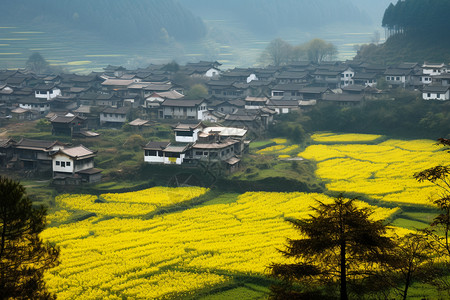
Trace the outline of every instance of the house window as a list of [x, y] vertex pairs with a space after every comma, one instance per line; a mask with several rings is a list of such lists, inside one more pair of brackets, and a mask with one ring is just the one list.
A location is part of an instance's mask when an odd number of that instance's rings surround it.
[[61, 162], [61, 167], [65, 167], [65, 162]]
[[71, 162], [66, 162], [66, 166], [68, 166], [68, 168], [71, 164]]
[[56, 161], [55, 163], [57, 167], [58, 166], [60, 165], [60, 161]]
[[203, 152], [201, 151], [197, 151], [196, 150], [195, 155], [200, 156], [204, 155], [203, 154]]
[[400, 79], [400, 77], [396, 77], [396, 80], [399, 81]]
[[157, 156], [157, 151], [155, 150], [146, 150], [146, 156]]
[[440, 98], [440, 93], [437, 93], [437, 98]]
[[431, 98], [429, 97], [431, 97], [431, 93], [427, 93], [427, 97]]

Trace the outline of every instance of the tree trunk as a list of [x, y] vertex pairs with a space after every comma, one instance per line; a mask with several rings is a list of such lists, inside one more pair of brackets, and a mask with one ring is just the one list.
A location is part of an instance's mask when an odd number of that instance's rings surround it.
[[340, 295], [340, 299], [343, 300], [348, 300], [346, 280], [346, 248], [345, 241], [346, 240], [342, 239], [340, 247]]

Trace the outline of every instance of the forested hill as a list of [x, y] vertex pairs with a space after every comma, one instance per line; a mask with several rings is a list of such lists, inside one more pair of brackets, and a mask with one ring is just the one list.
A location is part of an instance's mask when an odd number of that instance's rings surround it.
[[285, 0], [281, 1], [277, 0], [229, 0], [225, 1], [203, 0], [178, 0], [185, 6], [193, 11], [204, 19], [211, 19], [224, 18], [231, 19], [244, 25], [249, 30], [255, 34], [259, 34], [263, 33], [270, 34], [276, 33], [280, 30], [293, 27], [307, 31], [317, 30], [321, 27], [337, 23], [348, 23], [369, 25], [372, 21], [368, 14], [362, 11], [349, 0]]
[[15, 0], [13, 1], [2, 1], [0, 12], [0, 20], [1, 26], [13, 26], [17, 23], [42, 26], [49, 25], [62, 30], [66, 29], [75, 30], [84, 30], [96, 33], [110, 40], [131, 42], [136, 41], [157, 41], [162, 39], [173, 38], [177, 40], [195, 40], [204, 36], [207, 31], [202, 20], [175, 0], [135, 0], [129, 1], [119, 0]]
[[450, 8], [450, 0], [407, 0], [405, 1], [398, 1], [395, 5], [391, 3], [386, 10], [382, 22], [382, 26], [386, 28], [393, 33], [400, 32], [416, 35], [430, 35], [437, 39], [449, 39], [448, 31], [450, 27], [450, 20], [449, 16]]
[[385, 11], [382, 23], [389, 37], [385, 43], [379, 46], [369, 45], [362, 47], [356, 58], [371, 62], [397, 63], [403, 61], [429, 61], [450, 63], [450, 37], [448, 31], [450, 27], [450, 19], [448, 16], [450, 9], [450, 0], [406, 0], [404, 1], [399, 1], [395, 4], [390, 4]]

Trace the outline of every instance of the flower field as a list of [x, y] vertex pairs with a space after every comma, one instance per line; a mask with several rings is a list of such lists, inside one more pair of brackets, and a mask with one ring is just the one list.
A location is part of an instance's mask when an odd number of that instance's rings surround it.
[[382, 137], [381, 135], [367, 134], [344, 134], [324, 133], [317, 133], [313, 135], [312, 134], [311, 138], [313, 141], [318, 142], [330, 143], [331, 142], [335, 143], [342, 142], [369, 142], [374, 141]]
[[[293, 238], [299, 235], [283, 218], [287, 217], [301, 218], [307, 216], [316, 200], [327, 202], [332, 200], [321, 194], [249, 192], [239, 196], [235, 202], [224, 204], [214, 204], [197, 207], [180, 212], [156, 216], [148, 220], [137, 217], [116, 217], [116, 211], [111, 209], [111, 215], [104, 214], [81, 221], [49, 228], [43, 232], [43, 238], [61, 247], [61, 264], [45, 275], [50, 289], [62, 299], [115, 299], [132, 298], [141, 299], [164, 298], [178, 298], [195, 294], [203, 290], [227, 284], [237, 274], [256, 276], [262, 276], [270, 263], [280, 261], [281, 255], [276, 249], [282, 248], [287, 237]], [[397, 212], [398, 209], [376, 208], [373, 217], [377, 219], [384, 219]], [[90, 196], [73, 196], [64, 198], [64, 205], [74, 207]], [[134, 193], [112, 195], [123, 203], [135, 200]], [[83, 206], [84, 210], [98, 211], [96, 207]], [[369, 206], [363, 202], [358, 202], [362, 206]], [[143, 195], [140, 191], [135, 195]]]
[[55, 200], [61, 208], [72, 210], [79, 210], [91, 212], [101, 216], [141, 216], [153, 212], [158, 208], [172, 205], [186, 201], [200, 196], [208, 190], [200, 187], [165, 188], [159, 187], [152, 188], [136, 192], [126, 193], [103, 194], [98, 197], [91, 195], [70, 195], [68, 194], [57, 196]]
[[434, 166], [448, 164], [448, 153], [444, 151], [431, 140], [416, 140], [411, 141], [389, 140], [373, 145], [355, 144], [315, 145], [309, 146], [304, 152], [297, 154], [304, 158], [318, 161], [318, 169], [316, 173], [321, 179], [327, 182], [326, 187], [330, 190], [338, 192], [350, 192], [367, 195], [373, 198], [384, 201], [417, 204], [429, 204], [436, 191], [435, 187], [427, 182], [419, 183], [412, 177], [415, 173]]

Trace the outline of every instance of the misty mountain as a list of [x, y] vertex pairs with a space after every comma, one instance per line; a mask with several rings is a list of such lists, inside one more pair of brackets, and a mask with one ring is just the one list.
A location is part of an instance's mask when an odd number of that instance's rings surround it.
[[0, 13], [0, 19], [9, 26], [17, 23], [35, 26], [44, 26], [48, 25], [61, 30], [66, 29], [88, 31], [118, 42], [162, 41], [170, 39], [182, 40], [195, 40], [203, 37], [207, 31], [202, 20], [175, 0], [134, 0], [130, 1], [120, 0], [38, 0], [15, 0], [13, 1], [3, 1]]
[[393, 2], [395, 3], [398, 0], [375, 0], [377, 1], [371, 0], [351, 0], [351, 1], [355, 6], [359, 8], [360, 11], [369, 16], [372, 22], [376, 25], [380, 26], [383, 16], [385, 10], [389, 5], [389, 4]]
[[[244, 24], [245, 27], [256, 34], [272, 34], [283, 28], [290, 28], [294, 27], [304, 30], [312, 30], [333, 24], [352, 24], [371, 25], [372, 21], [367, 12], [363, 11], [350, 0], [285, 0], [281, 1], [277, 0], [229, 0], [225, 1], [203, 0], [179, 0], [184, 6], [190, 9], [205, 20], [212, 19], [222, 18], [235, 21]], [[381, 23], [381, 19], [376, 21]]]

